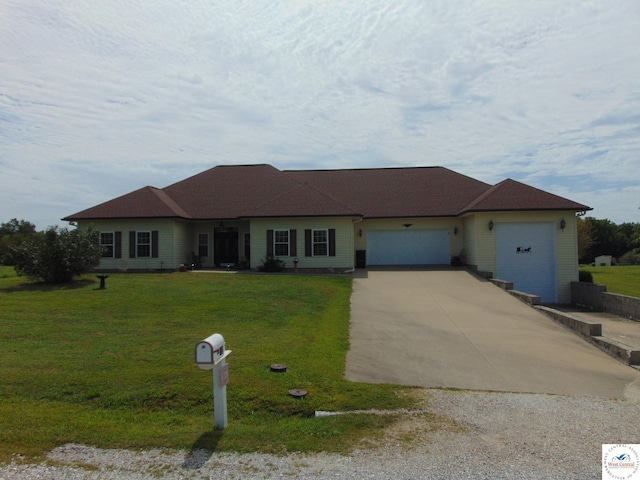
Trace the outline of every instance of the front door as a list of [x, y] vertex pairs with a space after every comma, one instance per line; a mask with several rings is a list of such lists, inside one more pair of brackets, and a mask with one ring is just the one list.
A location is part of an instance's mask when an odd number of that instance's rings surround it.
[[214, 262], [216, 266], [226, 265], [231, 264], [236, 265], [238, 262], [238, 232], [227, 229], [224, 231], [214, 231]]

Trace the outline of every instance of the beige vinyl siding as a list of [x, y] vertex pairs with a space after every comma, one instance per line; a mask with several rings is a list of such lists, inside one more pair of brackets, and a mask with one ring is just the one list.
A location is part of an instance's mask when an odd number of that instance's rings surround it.
[[[192, 249], [190, 247], [190, 240], [193, 236], [193, 225], [186, 221], [181, 221], [177, 220], [174, 222], [173, 235], [173, 246], [174, 256], [172, 262], [171, 268], [174, 269], [187, 262], [190, 258]], [[162, 237], [160, 237], [160, 242], [162, 242]]]
[[558, 299], [559, 303], [571, 303], [571, 292], [570, 285], [572, 281], [578, 281], [579, 273], [579, 265], [577, 241], [577, 220], [574, 212], [566, 212], [563, 217], [566, 222], [566, 226], [564, 230], [558, 229], [556, 233], [557, 261], [558, 283]]
[[464, 250], [463, 259], [466, 264], [473, 267], [477, 267], [478, 259], [477, 261], [478, 255], [477, 243], [475, 240], [477, 235], [476, 230], [477, 228], [475, 215], [470, 217], [464, 218], [464, 225], [463, 229], [464, 235]]
[[479, 214], [472, 217], [475, 228], [475, 234], [473, 240], [475, 252], [475, 262], [473, 263], [479, 271], [488, 271], [494, 273], [496, 268], [496, 252], [495, 229], [491, 232], [488, 227], [489, 222], [493, 220], [494, 224], [496, 223], [496, 215], [484, 214]]
[[[461, 219], [448, 217], [446, 218], [408, 218], [378, 219], [366, 219], [360, 222], [354, 223], [355, 250], [366, 250], [366, 242], [367, 232], [379, 231], [408, 230], [445, 230], [449, 232], [451, 241], [450, 250], [452, 256], [458, 256], [463, 253], [464, 245], [464, 224]], [[404, 224], [411, 224], [411, 227], [405, 227]], [[359, 235], [362, 230], [362, 236]]]
[[[79, 228], [86, 228], [90, 226], [98, 231], [121, 231], [121, 248], [122, 258], [103, 258], [98, 268], [105, 270], [118, 270], [123, 271], [140, 270], [175, 269], [184, 261], [179, 245], [182, 241], [183, 235], [187, 228], [186, 223], [178, 220], [170, 219], [164, 220], [160, 219], [156, 220], [139, 219], [141, 220], [99, 220], [90, 222], [79, 222]], [[129, 231], [158, 231], [158, 258], [129, 258]]]
[[[469, 234], [468, 244], [466, 248], [469, 253], [467, 257], [468, 264], [474, 265], [481, 271], [496, 272], [496, 249], [495, 226], [499, 223], [553, 223], [555, 227], [556, 267], [556, 275], [558, 290], [558, 303], [571, 303], [570, 282], [578, 279], [577, 236], [577, 224], [575, 212], [568, 211], [564, 212], [557, 212], [503, 212], [475, 214], [465, 219], [465, 225], [474, 225], [475, 230], [474, 235]], [[567, 224], [563, 231], [560, 227], [560, 223], [563, 218]], [[490, 221], [494, 221], [494, 230], [490, 232], [488, 225]]]
[[[251, 268], [258, 268], [266, 258], [267, 230], [296, 230], [296, 241], [298, 264], [298, 268], [325, 268], [350, 269], [354, 267], [353, 225], [352, 218], [337, 217], [299, 218], [251, 219]], [[305, 229], [335, 229], [335, 246], [336, 256], [319, 256], [305, 257]], [[275, 257], [285, 262], [285, 268], [294, 268], [294, 256]]]

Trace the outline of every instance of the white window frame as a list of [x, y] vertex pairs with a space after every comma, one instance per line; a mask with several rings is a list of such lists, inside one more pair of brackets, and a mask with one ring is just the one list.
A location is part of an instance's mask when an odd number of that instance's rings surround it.
[[[312, 256], [329, 256], [329, 229], [312, 229], [311, 248], [312, 246]], [[324, 241], [320, 242], [321, 241], [316, 241], [316, 232], [324, 232]], [[316, 253], [316, 246], [321, 247], [319, 246], [325, 245], [325, 253]]]
[[[152, 231], [136, 231], [136, 258], [152, 258]], [[140, 247], [145, 247], [143, 246], [148, 246], [148, 255], [140, 255]], [[148, 243], [139, 241], [142, 234], [148, 235]]]
[[[101, 231], [99, 239], [100, 243], [100, 247], [104, 249], [109, 248], [112, 250], [110, 255], [102, 253], [102, 258], [115, 258], [115, 232], [111, 231]], [[103, 235], [111, 235], [111, 243], [103, 243]]]
[[[290, 256], [290, 231], [287, 229], [273, 229], [273, 252], [275, 257]], [[286, 241], [278, 241], [278, 233], [286, 234]], [[278, 247], [286, 247], [286, 253], [279, 253]]]

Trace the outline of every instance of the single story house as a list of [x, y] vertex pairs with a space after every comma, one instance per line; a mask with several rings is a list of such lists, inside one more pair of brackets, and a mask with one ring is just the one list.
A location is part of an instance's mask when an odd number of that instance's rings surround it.
[[491, 185], [442, 167], [421, 167], [321, 170], [281, 170], [269, 165], [218, 166], [161, 189], [149, 186], [63, 218], [81, 228], [92, 227], [100, 232], [100, 241], [106, 250], [99, 269], [124, 271], [158, 269], [176, 269], [195, 260], [203, 269], [241, 263], [257, 269], [267, 257], [278, 257], [291, 269], [297, 259], [299, 269], [331, 269], [342, 271], [376, 265], [435, 265], [461, 263], [514, 283], [514, 289], [540, 295], [544, 302], [570, 302], [570, 282], [578, 279], [576, 214], [591, 209], [586, 206], [510, 179]]

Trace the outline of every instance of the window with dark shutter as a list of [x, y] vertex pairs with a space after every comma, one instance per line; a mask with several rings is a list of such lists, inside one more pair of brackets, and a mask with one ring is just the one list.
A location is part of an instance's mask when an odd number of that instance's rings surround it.
[[313, 252], [313, 256], [328, 256], [328, 234], [326, 229], [314, 229], [312, 232], [312, 238], [313, 246], [312, 250]]
[[274, 252], [275, 256], [289, 256], [289, 230], [279, 230], [275, 229], [274, 232]]
[[136, 254], [136, 258], [151, 258], [152, 240], [152, 236], [151, 232], [147, 231], [136, 231], [136, 248], [135, 250]]
[[102, 250], [102, 258], [114, 258], [115, 250], [115, 239], [114, 232], [99, 232], [99, 243]]
[[336, 256], [336, 229], [305, 229], [305, 256]]

